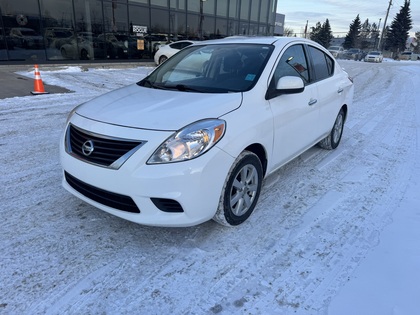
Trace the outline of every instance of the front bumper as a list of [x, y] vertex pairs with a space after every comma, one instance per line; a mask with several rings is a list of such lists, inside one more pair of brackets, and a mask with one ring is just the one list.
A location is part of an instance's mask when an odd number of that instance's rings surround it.
[[[89, 194], [80, 192], [63, 177], [63, 187], [79, 198], [96, 207], [109, 213], [130, 221], [146, 225], [179, 227], [196, 225], [211, 219], [217, 210], [221, 192], [230, 167], [235, 159], [216, 146], [198, 158], [183, 162], [157, 165], [146, 165], [147, 160], [155, 150], [171, 133], [167, 132], [143, 130], [109, 125], [85, 119], [74, 114], [72, 121], [77, 127], [106, 135], [122, 138], [148, 140], [145, 144], [138, 150], [117, 170], [90, 164], [74, 157], [67, 153], [65, 149], [65, 135], [61, 138], [60, 151], [61, 162], [64, 172], [88, 187], [92, 187], [106, 193], [111, 198], [115, 195], [117, 200], [121, 196], [131, 198], [139, 210], [139, 213], [121, 210], [94, 200]], [[177, 212], [161, 211], [153, 200], [172, 200], [179, 204], [182, 210]]]
[[381, 60], [382, 59], [378, 58], [372, 57], [374, 58], [365, 58], [365, 61], [368, 62], [373, 62], [377, 63], [381, 61]]

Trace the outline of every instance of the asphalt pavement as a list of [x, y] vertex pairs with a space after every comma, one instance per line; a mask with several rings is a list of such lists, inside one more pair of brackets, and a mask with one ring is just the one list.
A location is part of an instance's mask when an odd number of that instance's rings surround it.
[[[0, 99], [10, 98], [15, 97], [19, 97], [32, 95], [31, 91], [34, 91], [35, 87], [35, 78], [34, 65], [10, 65], [12, 66], [4, 65], [0, 66]], [[58, 86], [48, 85], [43, 82], [44, 88], [46, 92], [51, 93], [65, 93], [70, 92], [69, 90]], [[33, 78], [28, 77], [17, 74], [20, 71], [31, 71], [34, 73]], [[42, 80], [42, 69], [40, 67], [41, 76]], [[33, 95], [35, 97], [37, 95]]]
[[[35, 88], [35, 76], [34, 65], [0, 65], [0, 100], [2, 99], [15, 97], [30, 96], [37, 97], [37, 95], [32, 95], [31, 93]], [[153, 62], [144, 61], [140, 62], [105, 63], [83, 64], [84, 65], [72, 64], [70, 66], [79, 66], [87, 68], [91, 67], [110, 68], [122, 68], [140, 66], [155, 66]], [[70, 90], [57, 86], [47, 84], [43, 81], [45, 91], [49, 93], [66, 93], [71, 92]], [[56, 65], [39, 65], [40, 74], [42, 80], [42, 71], [48, 70], [49, 71], [60, 68], [63, 68], [64, 64]], [[17, 74], [22, 71], [26, 71], [33, 72], [33, 78]]]

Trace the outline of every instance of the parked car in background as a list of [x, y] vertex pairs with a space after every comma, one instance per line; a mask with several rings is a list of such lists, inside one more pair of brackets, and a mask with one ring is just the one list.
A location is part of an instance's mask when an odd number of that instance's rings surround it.
[[164, 45], [170, 42], [170, 41], [167, 35], [163, 34], [148, 34], [144, 36], [144, 38], [146, 43], [146, 47], [148, 51], [150, 51], [152, 55], [151, 56], [158, 50], [160, 46]]
[[369, 51], [364, 58], [364, 61], [367, 62], [372, 62], [379, 63], [383, 61], [383, 54], [379, 51]]
[[196, 225], [211, 219], [223, 225], [236, 226], [248, 219], [257, 204], [264, 178], [275, 172], [282, 166], [316, 144], [325, 149], [334, 149], [339, 145], [347, 115], [352, 105], [354, 89], [352, 80], [325, 48], [310, 40], [287, 37], [239, 37], [195, 43], [181, 50], [136, 84], [129, 85], [84, 103], [73, 110], [69, 116], [60, 143], [60, 156], [63, 169], [63, 186], [71, 193], [88, 203], [121, 218], [145, 225], [182, 227]]
[[2, 50], [7, 49], [11, 50], [14, 49], [14, 44], [10, 36], [9, 37], [9, 32], [8, 32], [4, 29], [0, 27], [0, 49]]
[[343, 57], [344, 52], [345, 52], [343, 47], [341, 46], [332, 46], [328, 48], [329, 51], [335, 58], [339, 59]]
[[13, 43], [13, 47], [17, 47], [27, 49], [38, 49], [43, 48], [43, 37], [35, 32], [35, 30], [28, 28], [21, 27], [11, 28], [9, 35], [9, 40]]
[[186, 40], [182, 40], [165, 45], [161, 45], [154, 55], [154, 60], [157, 65], [161, 64], [169, 58], [180, 50], [193, 44], [194, 42], [195, 41]]
[[74, 32], [73, 29], [69, 28], [54, 27], [50, 27], [45, 29], [44, 36], [47, 48], [54, 48], [58, 50], [60, 50], [62, 46], [63, 45], [72, 41], [74, 36]]
[[76, 36], [78, 37], [72, 37], [67, 43], [63, 44], [60, 48], [60, 52], [63, 58], [68, 59], [83, 59], [81, 60], [91, 59], [91, 55], [93, 58], [92, 48], [89, 42], [85, 40], [80, 36]]
[[128, 47], [125, 46], [123, 42], [119, 41], [117, 37], [112, 33], [106, 33], [98, 35], [98, 39], [103, 41], [107, 43], [107, 48], [108, 58], [114, 59], [117, 58], [126, 58], [128, 55]]
[[344, 53], [343, 58], [349, 60], [361, 61], [363, 59], [364, 55], [364, 54], [362, 50], [357, 48], [350, 48]]
[[130, 36], [126, 34], [115, 33], [114, 35], [120, 43], [121, 42], [127, 49], [128, 53], [127, 53], [130, 58], [142, 58], [143, 56], [144, 50], [138, 49], [138, 38], [134, 36]]
[[420, 60], [420, 54], [417, 54], [411, 51], [405, 51], [399, 55], [399, 60]]

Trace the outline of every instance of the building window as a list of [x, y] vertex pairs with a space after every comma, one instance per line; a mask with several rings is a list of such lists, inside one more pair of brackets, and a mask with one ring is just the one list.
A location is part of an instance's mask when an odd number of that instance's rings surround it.
[[253, 22], [257, 22], [259, 21], [260, 9], [261, 7], [260, 2], [262, 1], [258, 0], [252, 0], [252, 6], [250, 14], [250, 20]]
[[239, 0], [230, 0], [229, 3], [229, 17], [234, 18], [236, 18], [235, 19], [239, 17], [238, 11], [239, 5]]
[[12, 60], [30, 60], [35, 61], [45, 59], [45, 54], [42, 25], [41, 26], [39, 7], [37, 1], [30, 2], [22, 0], [16, 0], [12, 1], [6, 1], [6, 4], [1, 3], [2, 22], [0, 24], [4, 30], [5, 37], [0, 40], [4, 40], [2, 45], [0, 45], [8, 48], [8, 58]]
[[217, 16], [223, 17], [227, 17], [228, 11], [228, 1], [224, 0], [219, 0], [217, 1], [217, 5], [216, 12]]
[[184, 39], [209, 39], [241, 34], [250, 35], [272, 35], [274, 28], [274, 16], [277, 0], [59, 0], [0, 0], [0, 60], [18, 60], [34, 62], [62, 60], [66, 61], [77, 60], [152, 58], [157, 48], [163, 43]]

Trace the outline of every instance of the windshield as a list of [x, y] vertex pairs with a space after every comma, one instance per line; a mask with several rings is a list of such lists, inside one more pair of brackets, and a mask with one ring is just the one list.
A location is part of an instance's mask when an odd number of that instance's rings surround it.
[[218, 93], [239, 92], [247, 91], [253, 87], [258, 80], [261, 73], [273, 49], [272, 45], [242, 44], [219, 44], [215, 45], [204, 45], [190, 46], [184, 49], [166, 61], [147, 77], [137, 84], [145, 87], [163, 89], [174, 89], [186, 92]]

